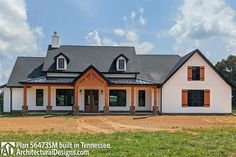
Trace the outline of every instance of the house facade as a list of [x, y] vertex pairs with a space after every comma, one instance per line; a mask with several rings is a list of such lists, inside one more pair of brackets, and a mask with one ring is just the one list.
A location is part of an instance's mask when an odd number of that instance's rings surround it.
[[134, 47], [114, 46], [82, 46], [60, 45], [60, 37], [55, 33], [52, 37], [52, 43], [48, 48], [46, 57], [18, 57], [8, 81], [4, 88], [4, 104], [3, 109], [4, 113], [22, 112], [25, 114], [29, 112], [44, 112], [48, 113], [59, 112], [70, 112], [75, 114], [82, 113], [112, 113], [116, 112], [120, 113], [124, 112], [131, 113], [165, 113], [169, 114], [174, 113], [189, 114], [214, 113], [231, 113], [231, 85], [199, 50], [195, 50], [182, 57], [178, 55], [137, 55], [135, 51]]

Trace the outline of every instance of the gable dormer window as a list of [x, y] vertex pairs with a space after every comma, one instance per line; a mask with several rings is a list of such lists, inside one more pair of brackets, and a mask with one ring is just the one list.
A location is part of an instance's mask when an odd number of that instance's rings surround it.
[[60, 56], [58, 57], [57, 58], [57, 70], [66, 70], [67, 66], [67, 62], [64, 56]]
[[121, 57], [117, 60], [117, 71], [126, 71], [126, 62], [125, 58]]
[[56, 69], [59, 70], [66, 70], [67, 68], [68, 62], [69, 64], [70, 59], [62, 53], [58, 54], [58, 55], [54, 57], [56, 65]]
[[63, 58], [58, 58], [58, 68], [61, 69], [65, 69], [65, 59]]

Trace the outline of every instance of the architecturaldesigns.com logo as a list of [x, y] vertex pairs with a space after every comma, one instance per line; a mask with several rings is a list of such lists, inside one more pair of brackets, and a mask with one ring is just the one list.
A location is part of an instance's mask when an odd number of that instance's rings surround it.
[[15, 142], [0, 142], [0, 156], [7, 156], [15, 154], [14, 153], [15, 146]]

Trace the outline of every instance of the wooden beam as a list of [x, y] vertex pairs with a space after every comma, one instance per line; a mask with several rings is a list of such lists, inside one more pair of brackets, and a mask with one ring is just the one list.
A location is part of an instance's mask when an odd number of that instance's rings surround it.
[[27, 106], [27, 86], [25, 84], [23, 87], [23, 106]]
[[108, 87], [105, 87], [105, 100], [104, 113], [108, 113], [109, 111], [109, 91]]
[[131, 87], [131, 106], [134, 106], [134, 87]]
[[74, 106], [78, 106], [78, 86], [75, 86], [74, 89]]
[[51, 106], [51, 85], [48, 85], [48, 106]]
[[157, 95], [158, 93], [157, 88], [154, 88], [154, 108], [157, 108], [158, 106]]

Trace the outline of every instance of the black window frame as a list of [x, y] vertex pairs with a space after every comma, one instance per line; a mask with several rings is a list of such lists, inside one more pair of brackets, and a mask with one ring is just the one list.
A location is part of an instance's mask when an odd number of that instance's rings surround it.
[[200, 66], [193, 66], [192, 69], [192, 80], [195, 81], [200, 81]]
[[[138, 106], [141, 107], [145, 107], [146, 105], [146, 91], [144, 90], [139, 90], [138, 93]], [[143, 96], [145, 97], [142, 97]]]
[[[126, 107], [127, 105], [127, 92], [126, 90], [112, 89], [110, 90], [109, 91], [109, 106], [114, 107]], [[117, 102], [112, 102], [112, 99], [115, 99], [111, 97], [117, 97], [116, 100], [117, 98]], [[123, 98], [119, 96], [124, 96], [124, 98]]]
[[[65, 69], [65, 58], [58, 58], [58, 68], [61, 69]], [[64, 61], [62, 63], [59, 61]], [[63, 65], [63, 67], [60, 66]]]
[[[36, 106], [43, 106], [44, 104], [44, 90], [42, 89], [36, 89]], [[41, 100], [40, 101], [40, 99], [41, 99]]]
[[[73, 106], [74, 104], [74, 89], [56, 89], [56, 106]], [[61, 96], [61, 99], [63, 99], [62, 104], [58, 101], [61, 101], [59, 100], [59, 96]]]
[[[119, 70], [125, 70], [125, 60], [123, 59], [119, 59], [118, 62], [118, 66]], [[121, 62], [123, 63], [120, 63]]]
[[204, 90], [188, 90], [188, 107], [204, 107], [204, 98], [205, 100], [204, 95]]

